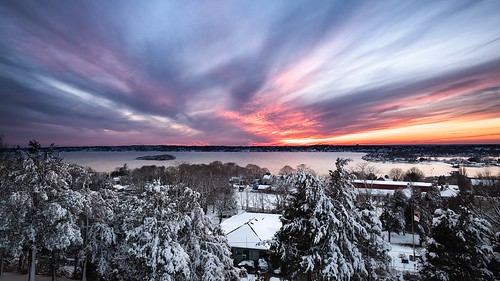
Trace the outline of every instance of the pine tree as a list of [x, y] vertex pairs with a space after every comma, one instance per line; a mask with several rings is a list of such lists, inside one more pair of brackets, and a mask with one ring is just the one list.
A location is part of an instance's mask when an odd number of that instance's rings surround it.
[[[282, 228], [277, 232], [273, 249], [282, 262], [282, 270], [285, 275], [292, 278], [297, 278], [301, 274], [307, 274], [309, 280], [317, 279], [321, 278], [321, 272], [324, 266], [323, 261], [327, 259], [331, 250], [328, 242], [331, 233], [335, 233], [336, 223], [341, 224], [341, 222], [335, 217], [334, 206], [325, 193], [324, 182], [308, 174], [300, 174], [297, 179], [297, 192], [291, 194], [291, 200], [285, 208], [282, 218]], [[345, 264], [343, 256], [335, 252], [335, 258], [340, 259]]]
[[363, 226], [366, 229], [368, 236], [361, 236], [358, 245], [364, 257], [366, 268], [368, 272], [368, 276], [367, 280], [382, 280], [390, 276], [391, 271], [390, 266], [391, 259], [388, 255], [391, 246], [382, 238], [382, 225], [376, 214], [376, 210], [371, 200], [363, 202], [359, 207]]
[[7, 255], [15, 255], [18, 250], [18, 243], [19, 236], [14, 233], [11, 230], [17, 221], [17, 217], [11, 211], [11, 209], [8, 204], [10, 194], [12, 191], [11, 189], [13, 186], [9, 184], [10, 170], [9, 168], [12, 166], [12, 155], [2, 149], [6, 148], [3, 142], [3, 136], [0, 134], [0, 219], [0, 278], [3, 274], [4, 268], [4, 260]]
[[336, 201], [344, 204], [344, 206], [349, 206], [349, 211], [353, 226], [354, 225], [360, 224], [351, 235], [354, 235], [356, 243], [362, 254], [366, 270], [368, 274], [367, 276], [358, 272], [354, 275], [355, 279], [362, 280], [383, 280], [390, 277], [390, 258], [388, 255], [390, 248], [389, 244], [382, 239], [382, 225], [375, 212], [375, 209], [370, 200], [365, 200], [357, 206], [353, 203], [357, 201], [353, 192], [355, 188], [352, 184], [353, 175], [345, 169], [348, 160], [342, 159], [338, 159], [336, 165], [337, 169], [329, 172], [331, 177], [328, 190], [331, 197]]
[[412, 215], [411, 210], [409, 216], [410, 216], [409, 221], [414, 220], [414, 214], [418, 213], [419, 220], [414, 222], [415, 230], [419, 233], [420, 241], [420, 245], [429, 237], [432, 224], [433, 215], [436, 209], [443, 206], [443, 199], [437, 186], [433, 185], [424, 195], [420, 190], [416, 188], [412, 189], [412, 194], [410, 199], [410, 203], [413, 207], [414, 212]]
[[220, 279], [233, 280], [237, 277], [231, 261], [229, 246], [226, 239], [218, 229], [211, 227], [210, 222], [204, 215], [203, 211], [198, 201], [199, 194], [187, 188], [180, 186], [164, 186], [155, 184], [146, 187], [144, 192], [138, 196], [131, 197], [123, 201], [120, 208], [118, 246], [115, 262], [118, 274], [115, 278], [119, 280], [215, 280]]
[[188, 215], [185, 226], [179, 234], [179, 242], [190, 258], [190, 262], [191, 280], [237, 280], [237, 271], [233, 268], [230, 248], [225, 235], [219, 226], [213, 226], [209, 218], [204, 213], [198, 202], [200, 194], [189, 189], [184, 189], [183, 194], [177, 198], [182, 207], [181, 212]]
[[[286, 276], [296, 278], [306, 274], [309, 280], [334, 280], [367, 279], [372, 271], [364, 262], [378, 259], [374, 256], [367, 257], [362, 254], [372, 252], [368, 249], [360, 249], [358, 245], [371, 239], [375, 232], [369, 232], [363, 227], [369, 223], [363, 220], [354, 203], [353, 187], [349, 180], [351, 175], [343, 168], [347, 160], [339, 159], [336, 164], [337, 170], [330, 173], [331, 179], [328, 183], [309, 174], [300, 174], [290, 180], [295, 181], [297, 191], [290, 196], [290, 200], [286, 206], [281, 220], [283, 225], [276, 234], [271, 248], [282, 261], [282, 269]], [[380, 249], [372, 249], [376, 252]]]
[[391, 232], [399, 233], [405, 230], [406, 222], [404, 214], [407, 206], [407, 198], [402, 190], [396, 190], [393, 195], [388, 197], [384, 205], [380, 220], [382, 224], [383, 230], [388, 231], [388, 240], [390, 243], [391, 236]]
[[491, 261], [488, 266], [488, 269], [492, 272], [494, 277], [498, 280], [500, 280], [500, 232], [496, 232], [498, 233], [495, 233], [495, 237], [493, 245], [493, 257]]
[[9, 230], [19, 235], [19, 240], [15, 241], [18, 248], [28, 248], [30, 252], [30, 259], [29, 280], [34, 280], [36, 254], [38, 250], [49, 250], [52, 256], [53, 280], [55, 276], [57, 254], [72, 245], [76, 245], [82, 242], [80, 231], [75, 219], [74, 206], [78, 200], [78, 194], [70, 189], [71, 176], [68, 172], [68, 164], [63, 162], [62, 159], [52, 147], [46, 150], [42, 150], [40, 144], [35, 141], [30, 141], [28, 152], [19, 150], [10, 171], [8, 184], [12, 186], [7, 205], [10, 209], [11, 215], [15, 213], [16, 221], [11, 220]]
[[493, 234], [489, 223], [483, 219], [477, 217], [465, 207], [462, 207], [458, 213], [448, 209], [439, 209], [435, 211], [431, 232], [431, 238], [428, 239], [425, 258], [423, 265], [422, 275], [424, 280], [495, 280], [493, 273], [487, 268], [493, 258], [492, 241]]
[[117, 242], [119, 246], [114, 263], [118, 268], [118, 280], [130, 279], [141, 280], [176, 280], [176, 278], [189, 279], [189, 258], [178, 242], [177, 234], [184, 226], [185, 221], [181, 214], [175, 210], [180, 206], [169, 197], [167, 187], [149, 186], [141, 195], [123, 199], [118, 212], [120, 229]]
[[[117, 195], [111, 190], [104, 189], [97, 191], [93, 191], [86, 187], [80, 190], [80, 191], [86, 202], [84, 210], [81, 215], [80, 222], [82, 226], [84, 243], [79, 257], [82, 261], [83, 266], [82, 271], [82, 281], [86, 281], [88, 276], [91, 280], [95, 278], [95, 274], [106, 277], [112, 269], [113, 255], [116, 250], [115, 248], [117, 240], [116, 230], [113, 226], [115, 215], [113, 206], [117, 204]], [[94, 269], [90, 273], [88, 270], [89, 265]]]

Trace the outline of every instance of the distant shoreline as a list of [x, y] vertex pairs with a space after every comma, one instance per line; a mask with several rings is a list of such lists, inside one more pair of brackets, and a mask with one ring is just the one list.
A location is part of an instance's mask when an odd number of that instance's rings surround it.
[[[447, 157], [487, 157], [500, 158], [500, 144], [453, 144], [451, 145], [321, 145], [299, 146], [193, 146], [171, 145], [140, 145], [118, 146], [71, 146], [59, 147], [55, 146], [54, 149], [60, 152], [124, 152], [128, 151], [145, 152], [253, 152], [350, 152], [367, 153], [365, 160], [372, 162], [400, 159], [404, 161], [415, 162], [422, 158]], [[7, 148], [2, 151], [12, 151], [17, 150], [14, 148]]]
[[[403, 153], [426, 154], [455, 154], [459, 152], [466, 154], [481, 154], [496, 155], [500, 156], [500, 144], [442, 144], [437, 145], [319, 145], [297, 146], [221, 146], [217, 145], [203, 146], [175, 145], [136, 145], [114, 146], [54, 146], [57, 151], [67, 152], [76, 151], [166, 151], [187, 152], [191, 151], [196, 152], [292, 152], [354, 152]], [[6, 150], [16, 150], [13, 147]], [[42, 148], [47, 150], [47, 147]]]

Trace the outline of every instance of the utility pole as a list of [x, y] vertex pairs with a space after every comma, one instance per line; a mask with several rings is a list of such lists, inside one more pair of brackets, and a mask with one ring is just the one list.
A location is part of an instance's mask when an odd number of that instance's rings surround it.
[[414, 268], [416, 267], [415, 262], [416, 262], [415, 251], [415, 247], [414, 230], [414, 223], [415, 221], [418, 222], [420, 221], [420, 214], [417, 210], [417, 212], [415, 212], [415, 209], [412, 203], [412, 239], [413, 254]]
[[415, 263], [415, 247], [414, 230], [414, 224], [415, 216], [414, 207], [412, 203], [412, 240], [413, 256], [413, 260]]

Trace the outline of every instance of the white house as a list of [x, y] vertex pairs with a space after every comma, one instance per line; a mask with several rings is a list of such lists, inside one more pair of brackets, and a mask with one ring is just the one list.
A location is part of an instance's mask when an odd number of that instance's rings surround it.
[[232, 217], [222, 222], [220, 226], [225, 233], [232, 250], [232, 254], [235, 264], [237, 264], [243, 260], [252, 260], [256, 262], [261, 258], [268, 259], [269, 255], [269, 244], [265, 242], [271, 240], [274, 235], [281, 227], [280, 215], [275, 214], [253, 213], [243, 213]]

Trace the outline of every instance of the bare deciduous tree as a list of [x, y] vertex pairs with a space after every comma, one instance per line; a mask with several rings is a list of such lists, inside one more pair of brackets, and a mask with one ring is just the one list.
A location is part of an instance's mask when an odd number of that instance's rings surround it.
[[400, 168], [392, 168], [389, 172], [388, 176], [394, 180], [395, 181], [400, 181], [404, 179], [404, 171]]

